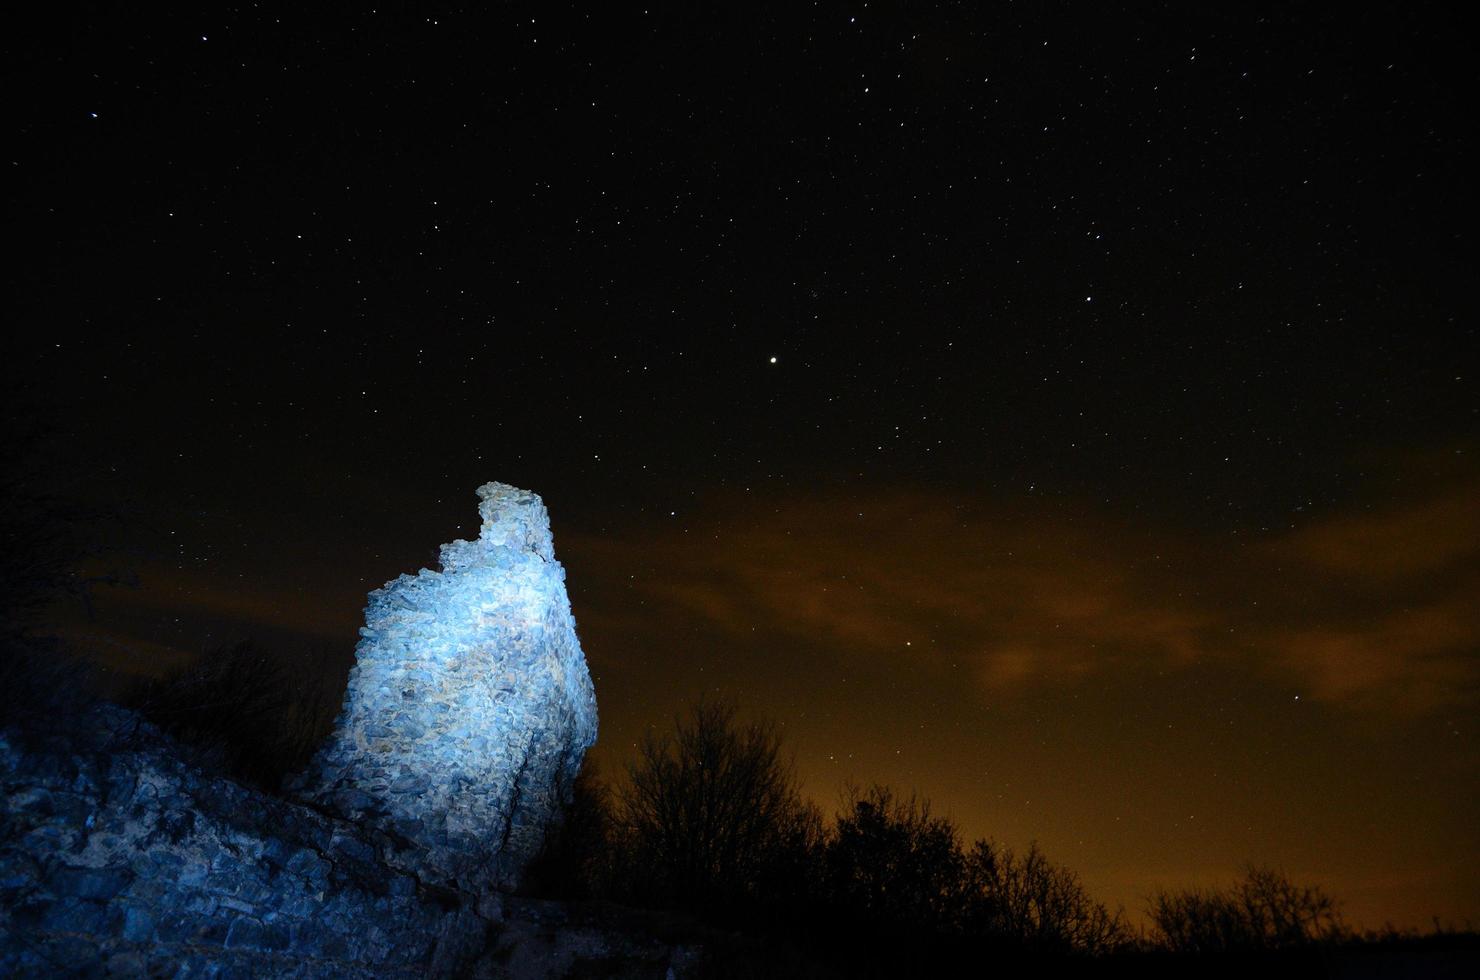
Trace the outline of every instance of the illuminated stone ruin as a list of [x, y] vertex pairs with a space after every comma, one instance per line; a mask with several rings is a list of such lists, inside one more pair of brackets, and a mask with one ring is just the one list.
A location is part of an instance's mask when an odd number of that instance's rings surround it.
[[478, 539], [442, 545], [439, 570], [403, 575], [371, 593], [342, 711], [333, 734], [297, 783], [297, 792], [308, 801], [387, 832], [403, 848], [395, 860], [426, 880], [477, 892], [513, 884], [525, 863], [533, 856], [598, 730], [594, 690], [574, 626], [561, 565], [555, 560], [547, 510], [537, 495], [498, 482], [479, 487], [481, 526]]

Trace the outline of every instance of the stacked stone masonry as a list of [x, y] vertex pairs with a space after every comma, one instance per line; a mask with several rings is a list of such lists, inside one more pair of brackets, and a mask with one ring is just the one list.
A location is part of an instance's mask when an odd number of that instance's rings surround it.
[[406, 841], [409, 866], [424, 878], [472, 891], [511, 885], [541, 843], [544, 826], [556, 811], [596, 734], [596, 706], [591, 680], [575, 631], [561, 566], [555, 559], [547, 512], [538, 495], [494, 482], [479, 488], [481, 525], [478, 539], [443, 545], [440, 570], [402, 576], [371, 594], [341, 719], [298, 788], [305, 798]]

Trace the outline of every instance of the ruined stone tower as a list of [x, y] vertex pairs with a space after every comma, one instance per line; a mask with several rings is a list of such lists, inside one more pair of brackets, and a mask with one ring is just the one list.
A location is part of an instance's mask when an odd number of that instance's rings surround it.
[[439, 570], [403, 575], [371, 593], [342, 712], [332, 735], [294, 787], [304, 799], [385, 831], [403, 844], [396, 860], [426, 879], [476, 892], [511, 884], [540, 845], [545, 828], [597, 733], [596, 704], [591, 680], [575, 631], [561, 565], [555, 560], [547, 512], [539, 496], [498, 482], [479, 487], [481, 526], [478, 539], [442, 545]]

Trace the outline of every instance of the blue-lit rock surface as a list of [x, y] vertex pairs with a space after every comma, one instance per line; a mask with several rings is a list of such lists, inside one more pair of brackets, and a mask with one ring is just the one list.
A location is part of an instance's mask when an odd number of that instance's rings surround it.
[[0, 976], [424, 977], [467, 974], [498, 933], [498, 903], [429, 885], [386, 862], [396, 843], [377, 832], [202, 772], [183, 762], [174, 744], [133, 713], [106, 704], [46, 731], [0, 733]]
[[101, 705], [44, 731], [0, 730], [0, 977], [203, 977], [363, 980], [382, 978], [685, 977], [696, 969], [707, 934], [638, 913], [504, 896], [477, 896], [429, 884], [393, 865], [398, 843], [376, 830], [202, 772], [183, 761], [174, 744], [132, 711]]
[[405, 843], [397, 861], [422, 878], [473, 892], [510, 884], [535, 851], [597, 732], [596, 704], [589, 674], [575, 631], [561, 565], [555, 560], [548, 515], [539, 496], [498, 482], [479, 487], [481, 527], [478, 538], [442, 546], [440, 568], [401, 576], [371, 594], [344, 705], [334, 733], [295, 788], [302, 797], [358, 823], [372, 826]]
[[34, 726], [0, 731], [0, 976], [396, 977], [594, 975], [588, 962], [635, 975], [680, 975], [693, 953], [621, 928], [569, 922], [556, 906], [518, 905], [510, 918], [502, 891], [534, 853], [597, 731], [594, 695], [540, 498], [496, 482], [480, 488], [480, 537], [443, 546], [440, 570], [405, 575], [372, 593], [344, 707], [333, 735], [295, 786], [298, 801], [262, 793], [189, 765], [174, 743], [134, 713], [106, 703]]

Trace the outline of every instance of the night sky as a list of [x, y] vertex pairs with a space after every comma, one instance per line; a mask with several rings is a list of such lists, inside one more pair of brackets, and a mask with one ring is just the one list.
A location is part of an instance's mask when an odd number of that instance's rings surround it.
[[6, 39], [11, 326], [2, 373], [12, 420], [46, 429], [45, 459], [68, 491], [125, 515], [119, 539], [142, 587], [110, 592], [67, 635], [121, 672], [153, 670], [242, 637], [313, 658], [352, 645], [368, 589], [434, 561], [438, 543], [477, 532], [475, 486], [494, 479], [538, 491], [547, 503], [602, 714], [597, 764], [615, 774], [644, 730], [708, 691], [783, 725], [807, 792], [831, 811], [846, 780], [919, 790], [970, 834], [1043, 849], [1135, 917], [1155, 886], [1226, 883], [1251, 859], [1326, 886], [1357, 925], [1480, 922], [1480, 522], [1468, 108], [1474, 48], [1447, 8], [1408, 3], [1343, 5], [1327, 16], [1299, 5], [787, 4], [683, 12], [604, 3], [573, 14], [541, 4], [304, 19], [296, 4], [142, 21], [136, 10], [73, 9]]

